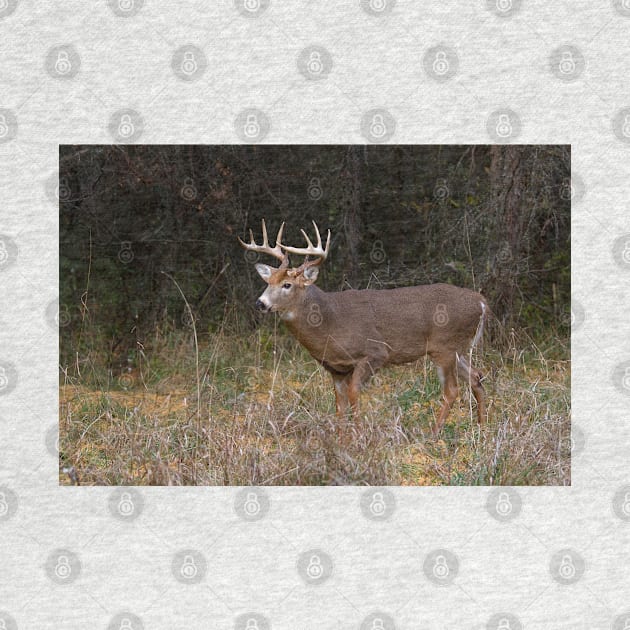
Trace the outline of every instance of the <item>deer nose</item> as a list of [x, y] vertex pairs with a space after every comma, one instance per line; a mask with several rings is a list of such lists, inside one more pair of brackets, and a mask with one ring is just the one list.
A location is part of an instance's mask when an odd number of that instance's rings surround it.
[[260, 311], [265, 310], [265, 306], [264, 302], [260, 299], [257, 299], [255, 305], [256, 309]]

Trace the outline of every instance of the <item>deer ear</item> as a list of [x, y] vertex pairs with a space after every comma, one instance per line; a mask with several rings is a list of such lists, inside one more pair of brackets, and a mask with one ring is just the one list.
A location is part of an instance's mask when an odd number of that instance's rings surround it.
[[261, 277], [265, 282], [269, 283], [270, 278], [274, 270], [275, 269], [265, 264], [259, 263], [254, 266]]
[[304, 285], [308, 286], [309, 285], [314, 283], [317, 279], [319, 273], [319, 269], [316, 265], [312, 267], [308, 267], [304, 270], [303, 274], [304, 280]]

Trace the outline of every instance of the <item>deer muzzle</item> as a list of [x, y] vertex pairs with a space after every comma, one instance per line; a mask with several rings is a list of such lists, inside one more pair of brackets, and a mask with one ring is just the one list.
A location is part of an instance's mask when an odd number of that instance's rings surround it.
[[255, 304], [255, 308], [259, 311], [266, 312], [268, 311], [270, 307], [260, 298], [256, 300]]

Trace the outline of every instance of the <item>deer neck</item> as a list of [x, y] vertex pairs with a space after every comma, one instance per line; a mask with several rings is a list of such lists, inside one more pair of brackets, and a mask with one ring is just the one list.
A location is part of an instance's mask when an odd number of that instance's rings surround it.
[[295, 306], [295, 308], [282, 314], [281, 317], [289, 330], [309, 351], [316, 343], [321, 334], [321, 329], [325, 327], [325, 318], [328, 312], [327, 305], [327, 293], [323, 291], [313, 284], [305, 289], [304, 296], [300, 303]]

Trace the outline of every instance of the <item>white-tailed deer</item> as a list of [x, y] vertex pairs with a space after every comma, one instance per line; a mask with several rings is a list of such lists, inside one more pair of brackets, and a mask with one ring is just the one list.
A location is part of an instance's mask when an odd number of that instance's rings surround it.
[[[308, 246], [302, 248], [288, 247], [281, 242], [284, 222], [278, 232], [274, 248], [269, 245], [266, 224], [262, 220], [263, 244], [257, 246], [250, 228], [250, 244], [238, 240], [246, 250], [272, 255], [282, 262], [278, 268], [259, 263], [254, 266], [268, 286], [256, 302], [256, 308], [265, 312], [277, 312], [294, 336], [332, 376], [335, 388], [337, 414], [344, 415], [348, 408], [356, 409], [361, 386], [378, 369], [387, 365], [408, 363], [428, 355], [436, 366], [443, 391], [443, 403], [436, 422], [435, 433], [440, 431], [458, 394], [458, 376], [468, 382], [476, 399], [478, 419], [481, 424], [485, 416], [484, 391], [481, 382], [481, 373], [470, 365], [469, 352], [481, 338], [488, 308], [485, 298], [475, 291], [446, 284], [438, 284], [381, 290], [350, 290], [338, 292], [325, 292], [315, 286], [320, 264], [327, 258], [330, 242], [330, 229], [324, 249], [319, 229], [313, 221], [318, 242], [314, 246], [305, 231], [301, 230]], [[307, 258], [299, 267], [289, 268], [289, 254], [303, 255]]]

